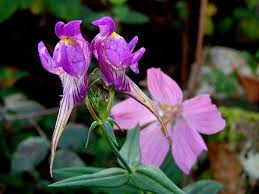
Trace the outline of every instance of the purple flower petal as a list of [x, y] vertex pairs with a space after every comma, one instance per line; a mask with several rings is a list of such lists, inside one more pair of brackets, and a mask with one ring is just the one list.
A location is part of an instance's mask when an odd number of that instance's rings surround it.
[[141, 150], [142, 162], [144, 164], [149, 164], [158, 167], [162, 164], [169, 150], [169, 143], [168, 141], [161, 131], [161, 127], [160, 123], [156, 122], [151, 124], [144, 129], [140, 132], [140, 146]]
[[[82, 76], [88, 67], [89, 65], [90, 60], [85, 58], [85, 54], [82, 49], [78, 43], [74, 43], [72, 44], [61, 41], [60, 43], [60, 47], [57, 52], [55, 52], [54, 58], [56, 59], [60, 66], [62, 66], [65, 71], [72, 76], [78, 77]], [[60, 54], [58, 53], [59, 51], [60, 53]], [[60, 56], [59, 58], [57, 57]]]
[[133, 51], [138, 41], [138, 36], [136, 36], [128, 43], [128, 47], [130, 51], [130, 52], [134, 52]]
[[59, 75], [61, 70], [60, 69], [58, 63], [56, 63], [54, 59], [50, 56], [48, 51], [43, 42], [40, 42], [38, 45], [38, 50], [41, 62], [43, 66], [48, 72]]
[[103, 17], [99, 19], [92, 22], [92, 24], [99, 27], [100, 33], [101, 36], [105, 36], [106, 37], [112, 34], [113, 31], [114, 33], [115, 27], [115, 23], [111, 17], [106, 16], [104, 17]]
[[138, 62], [145, 52], [146, 49], [142, 47], [142, 48], [139, 49], [139, 50], [132, 54], [131, 67], [130, 65], [131, 70], [135, 73], [139, 73], [138, 64]]
[[102, 51], [105, 56], [105, 61], [113, 66], [117, 67], [118, 68], [126, 68], [129, 66], [123, 66], [123, 63], [124, 59], [131, 55], [131, 54], [126, 41], [125, 42], [124, 38], [118, 35], [111, 35], [103, 42], [104, 46]]
[[172, 152], [174, 159], [176, 163], [180, 168], [181, 170], [187, 174], [189, 174], [190, 171], [193, 165], [197, 160], [198, 156], [202, 153], [203, 150], [207, 150], [207, 148], [201, 136], [194, 130], [190, 128], [184, 119], [177, 119], [171, 135], [173, 141], [172, 146]]
[[147, 80], [148, 88], [151, 94], [155, 100], [162, 104], [173, 106], [182, 102], [183, 96], [182, 92], [180, 88], [174, 80], [169, 77], [169, 76], [162, 72], [160, 68], [149, 68], [147, 72]]
[[131, 98], [129, 98], [112, 107], [111, 112], [111, 114], [122, 129], [131, 129], [137, 126], [137, 125], [142, 126], [154, 121], [156, 121], [156, 119], [152, 113], [145, 107], [141, 104], [135, 100]]
[[76, 20], [69, 22], [66, 24], [65, 24], [62, 22], [61, 21], [56, 23], [55, 30], [56, 35], [61, 39], [68, 37], [73, 39], [77, 39], [79, 40], [83, 39], [82, 35], [81, 34], [80, 25], [82, 22], [82, 20]]
[[197, 96], [188, 100], [186, 100], [183, 104], [183, 115], [190, 127], [196, 130], [201, 133], [206, 134], [213, 134], [218, 132], [224, 129], [225, 125], [225, 120], [223, 119], [222, 118], [220, 113], [215, 105], [211, 103], [211, 99], [209, 95], [200, 95], [202, 96]]

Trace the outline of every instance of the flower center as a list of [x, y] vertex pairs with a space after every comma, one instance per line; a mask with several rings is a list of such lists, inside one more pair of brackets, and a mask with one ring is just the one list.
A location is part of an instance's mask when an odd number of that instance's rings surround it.
[[66, 45], [72, 44], [73, 45], [77, 44], [76, 43], [76, 41], [68, 37], [66, 37], [62, 38], [62, 39]]
[[114, 32], [110, 35], [114, 38], [120, 38], [121, 36], [115, 32]]
[[181, 104], [177, 104], [173, 106], [164, 105], [160, 105], [161, 110], [165, 113], [164, 114], [163, 117], [162, 117], [165, 124], [166, 125], [173, 120], [172, 118], [174, 117], [175, 118], [180, 114], [181, 108]]

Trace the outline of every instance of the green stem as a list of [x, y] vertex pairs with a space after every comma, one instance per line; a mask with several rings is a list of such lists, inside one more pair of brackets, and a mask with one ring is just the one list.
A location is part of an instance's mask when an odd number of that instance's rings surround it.
[[115, 93], [115, 89], [113, 85], [109, 90], [109, 100], [107, 108], [107, 116], [109, 116], [110, 112], [114, 99]]
[[121, 155], [117, 149], [108, 137], [106, 137], [107, 140], [109, 144], [113, 151], [113, 152], [116, 156], [121, 162], [126, 169], [127, 169], [128, 173], [132, 173], [132, 171], [130, 167], [123, 157]]

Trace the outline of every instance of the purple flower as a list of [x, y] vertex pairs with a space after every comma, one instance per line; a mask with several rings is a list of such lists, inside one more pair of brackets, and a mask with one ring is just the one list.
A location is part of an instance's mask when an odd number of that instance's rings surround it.
[[114, 32], [115, 28], [115, 24], [112, 18], [106, 16], [98, 20], [92, 22], [92, 24], [99, 27], [100, 32], [96, 36], [92, 42], [92, 48], [94, 55], [99, 62], [100, 69], [103, 75], [103, 79], [108, 86], [113, 84], [117, 90], [122, 90], [126, 91], [130, 90], [130, 84], [128, 78], [125, 73], [128, 67], [135, 73], [139, 73], [138, 66], [138, 62], [144, 53], [146, 48], [141, 48], [137, 51], [133, 53], [134, 48], [138, 41], [138, 37], [136, 35], [128, 44], [123, 37]]
[[139, 73], [138, 62], [144, 53], [146, 48], [140, 48], [137, 52], [132, 53], [139, 38], [136, 35], [128, 44], [124, 38], [114, 32], [115, 28], [115, 24], [112, 18], [105, 16], [98, 20], [93, 21], [92, 24], [99, 27], [100, 32], [95, 37], [91, 44], [93, 53], [97, 60], [98, 60], [100, 69], [102, 73], [104, 82], [107, 86], [114, 85], [116, 90], [121, 90], [128, 95], [132, 97], [148, 108], [156, 117], [159, 121], [163, 127], [163, 132], [168, 136], [166, 128], [156, 108], [151, 101], [139, 88], [126, 74], [126, 71], [129, 67], [134, 73]]
[[[222, 118], [216, 106], [212, 103], [209, 95], [203, 95], [197, 96], [183, 102], [183, 94], [177, 83], [164, 73], [158, 68], [150, 68], [147, 73], [147, 80], [148, 88], [160, 111], [162, 117], [167, 126], [168, 131], [172, 140], [171, 148], [174, 159], [177, 165], [187, 174], [190, 172], [191, 168], [203, 150], [208, 150], [200, 134], [213, 134], [223, 130], [225, 126], [225, 122]], [[163, 133], [161, 131], [161, 125], [157, 122], [152, 114], [143, 106], [133, 99], [129, 98], [113, 107], [111, 112], [117, 122], [121, 128], [130, 129], [137, 125], [146, 126], [140, 133], [140, 144], [142, 156], [142, 163], [147, 164], [151, 164], [158, 167], [162, 164], [169, 150], [170, 145]]]
[[43, 42], [38, 43], [38, 50], [41, 62], [44, 68], [51, 73], [56, 74], [60, 77], [63, 87], [63, 93], [62, 98], [60, 103], [60, 107], [52, 140], [50, 170], [52, 174], [53, 162], [56, 148], [60, 137], [63, 130], [68, 120], [72, 110], [75, 105], [80, 102], [84, 99], [87, 93], [87, 85], [88, 81], [87, 72], [90, 62], [91, 58], [90, 44], [83, 38], [80, 29], [81, 20], [76, 20], [65, 24], [61, 22], [56, 23], [55, 30], [56, 35], [61, 39], [56, 46], [53, 53], [53, 57], [51, 57], [48, 51]]

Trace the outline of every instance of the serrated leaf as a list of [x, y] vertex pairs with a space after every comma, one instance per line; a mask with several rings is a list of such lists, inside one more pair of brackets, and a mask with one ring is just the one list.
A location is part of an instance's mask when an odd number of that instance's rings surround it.
[[126, 140], [120, 151], [120, 153], [125, 160], [132, 166], [136, 166], [140, 164], [141, 158], [140, 148], [139, 143], [139, 137], [140, 131], [137, 127], [136, 129], [129, 130], [127, 134]]
[[203, 180], [194, 183], [190, 185], [189, 185], [183, 189], [186, 193], [187, 194], [217, 194], [223, 187], [223, 186], [215, 181], [209, 180]]
[[87, 128], [84, 126], [79, 124], [71, 123], [70, 122], [65, 128], [60, 139], [58, 146], [63, 149], [77, 151], [84, 148], [85, 142], [87, 138]]
[[120, 168], [109, 168], [96, 173], [87, 175], [83, 175], [66, 179], [61, 181], [59, 181], [50, 185], [52, 187], [62, 187], [67, 186], [65, 187], [78, 186], [84, 186], [103, 187], [118, 187], [123, 185], [127, 183], [129, 178], [125, 170], [124, 170]]
[[146, 165], [142, 166], [139, 166], [136, 170], [135, 175], [131, 177], [130, 182], [133, 185], [143, 190], [153, 192], [159, 194], [161, 193], [166, 194], [184, 194], [184, 192], [179, 188], [158, 168], [153, 167], [151, 166]]
[[75, 153], [71, 151], [65, 150], [59, 150], [56, 152], [54, 164], [54, 169], [57, 169], [66, 167], [79, 166], [83, 166], [85, 165], [82, 159]]
[[13, 172], [17, 172], [30, 171], [43, 160], [45, 159], [49, 150], [49, 146], [45, 139], [44, 139], [40, 137], [30, 137], [19, 144], [17, 149], [15, 153], [13, 154], [11, 162], [11, 167]]

